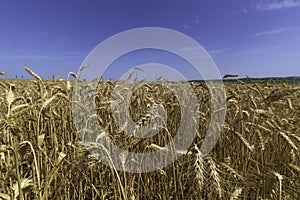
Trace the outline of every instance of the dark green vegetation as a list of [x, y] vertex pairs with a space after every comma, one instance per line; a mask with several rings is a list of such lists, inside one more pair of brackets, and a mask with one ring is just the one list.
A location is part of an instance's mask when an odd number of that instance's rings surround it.
[[[43, 81], [36, 75], [32, 73], [37, 80], [0, 80], [0, 199], [141, 199], [280, 199], [300, 199], [300, 88], [295, 84], [290, 84], [286, 87], [279, 84], [272, 84], [268, 86], [255, 83], [244, 84], [243, 82], [226, 83], [227, 97], [227, 115], [222, 133], [212, 152], [203, 159], [199, 150], [210, 120], [209, 102], [209, 94], [204, 84], [200, 83], [191, 83], [199, 99], [201, 117], [198, 135], [190, 149], [178, 160], [171, 165], [152, 173], [133, 174], [117, 171], [102, 164], [83, 147], [73, 122], [71, 103], [72, 88], [69, 81]], [[101, 81], [97, 93], [97, 105], [100, 109], [98, 118], [111, 141], [125, 148], [140, 152], [154, 150], [164, 144], [169, 138], [163, 132], [158, 136], [141, 143], [117, 130], [109, 113], [109, 109], [103, 98], [108, 97], [115, 83], [107, 81]], [[147, 104], [161, 101], [163, 105], [172, 105], [168, 111], [170, 115], [165, 128], [174, 136], [180, 116], [178, 101], [164, 88], [150, 84], [140, 88], [133, 94], [131, 110], [133, 120], [137, 121], [147, 113]]]

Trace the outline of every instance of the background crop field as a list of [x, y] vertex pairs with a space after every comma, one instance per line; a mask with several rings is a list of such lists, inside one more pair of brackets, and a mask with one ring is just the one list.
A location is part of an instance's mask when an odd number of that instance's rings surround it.
[[[35, 80], [0, 80], [0, 199], [164, 199], [289, 199], [293, 200], [300, 199], [300, 87], [296, 84], [282, 85], [281, 83], [275, 84], [249, 83], [245, 84], [241, 81], [226, 83], [227, 99], [227, 113], [221, 136], [213, 150], [208, 156], [202, 158], [200, 148], [210, 119], [209, 102], [209, 94], [204, 83], [191, 83], [199, 99], [200, 125], [194, 142], [181, 158], [169, 166], [152, 173], [133, 174], [115, 170], [104, 165], [83, 146], [73, 121], [72, 110], [72, 87], [70, 81], [43, 81], [33, 73]], [[100, 81], [95, 100], [98, 110], [98, 121], [112, 142], [129, 150], [139, 152], [152, 151], [162, 147], [176, 132], [180, 118], [179, 104], [173, 94], [164, 87], [151, 84], [141, 87], [133, 95], [130, 110], [133, 120], [137, 122], [147, 114], [147, 104], [158, 102], [167, 107], [168, 119], [165, 130], [161, 132], [153, 138], [142, 140], [126, 136], [114, 123], [105, 99], [109, 97], [115, 82]], [[140, 126], [148, 123], [146, 119]]]

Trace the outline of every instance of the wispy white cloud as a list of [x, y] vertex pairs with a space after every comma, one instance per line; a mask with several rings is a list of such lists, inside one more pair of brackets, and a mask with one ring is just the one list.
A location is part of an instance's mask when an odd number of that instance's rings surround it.
[[187, 29], [189, 28], [189, 25], [183, 25], [184, 28]]
[[259, 0], [255, 5], [257, 9], [257, 10], [262, 11], [269, 11], [281, 9], [286, 8], [290, 8], [300, 6], [300, 0]]
[[223, 49], [218, 49], [214, 50], [209, 50], [207, 51], [211, 54], [219, 54], [225, 52], [225, 50]]
[[282, 28], [271, 30], [266, 31], [262, 32], [255, 33], [254, 35], [255, 37], [257, 36], [261, 36], [270, 35], [277, 34], [285, 32], [298, 31], [299, 31], [299, 28], [287, 27], [289, 28]]
[[282, 28], [280, 29], [271, 30], [263, 32], [255, 33], [254, 36], [258, 36], [271, 35], [287, 31], [290, 29]]
[[270, 52], [279, 51], [279, 48], [281, 48], [281, 45], [279, 44], [268, 46], [270, 45], [261, 45], [249, 48], [247, 47], [241, 47], [233, 48], [224, 52], [224, 57], [228, 58], [237, 57], [243, 57], [256, 56], [265, 54], [269, 54]]

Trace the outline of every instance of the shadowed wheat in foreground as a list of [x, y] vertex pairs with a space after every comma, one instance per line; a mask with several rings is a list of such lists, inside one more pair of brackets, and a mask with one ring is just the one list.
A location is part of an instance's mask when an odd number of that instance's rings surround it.
[[[76, 130], [73, 122], [72, 107], [72, 85], [72, 81], [44, 81], [27, 67], [26, 69], [36, 80], [0, 80], [0, 193], [0, 199], [227, 199], [300, 199], [300, 91], [300, 87], [296, 84], [283, 87], [279, 84], [270, 84], [266, 87], [255, 82], [245, 83], [240, 81], [225, 84], [227, 93], [227, 113], [221, 136], [213, 150], [203, 158], [201, 154], [201, 145], [210, 121], [210, 95], [204, 83], [191, 83], [199, 101], [200, 121], [197, 136], [187, 152], [178, 160], [169, 166], [150, 173], [133, 174], [115, 170], [103, 164], [83, 146], [80, 139], [81, 130]], [[111, 114], [108, 103], [115, 82], [107, 81], [100, 81], [95, 96], [95, 102], [97, 113], [97, 120], [108, 138], [115, 144], [125, 149], [136, 152], [154, 151], [164, 146], [176, 133], [181, 116], [180, 109], [176, 96], [168, 89], [156, 84], [150, 83], [142, 86], [133, 93], [129, 110], [133, 121], [142, 126], [148, 123], [147, 115], [149, 106], [159, 103], [166, 108], [167, 120], [164, 129], [154, 136], [143, 140], [129, 136], [118, 128]], [[87, 138], [90, 130], [82, 130]], [[84, 109], [84, 105], [77, 105]], [[98, 148], [96, 143], [94, 148]]]

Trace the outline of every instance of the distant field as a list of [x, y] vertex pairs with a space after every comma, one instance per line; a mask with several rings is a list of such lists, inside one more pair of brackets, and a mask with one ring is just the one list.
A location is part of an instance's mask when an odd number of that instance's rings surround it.
[[280, 79], [276, 79], [268, 78], [266, 79], [245, 79], [241, 81], [244, 81], [246, 83], [259, 83], [263, 85], [267, 83], [269, 85], [278, 85], [287, 84], [292, 86], [299, 85], [300, 85], [300, 79], [298, 78], [291, 78], [283, 79], [285, 78]]
[[[293, 85], [299, 85], [300, 83], [300, 78], [298, 77], [282, 78], [278, 78], [279, 77], [275, 78], [250, 78], [232, 79], [223, 79], [224, 83], [233, 83], [240, 82], [248, 84], [252, 84], [256, 83], [264, 85], [267, 83], [269, 85], [280, 85], [284, 84]], [[203, 81], [190, 81], [193, 82], [205, 82]]]
[[[289, 81], [279, 82], [263, 82], [257, 81], [245, 83], [241, 81], [225, 83], [227, 95], [227, 112], [226, 119], [221, 136], [213, 150], [208, 156], [201, 158], [200, 148], [210, 120], [210, 104], [209, 93], [204, 83], [191, 83], [199, 100], [201, 118], [197, 136], [187, 153], [173, 164], [156, 172], [137, 174], [124, 173], [120, 171], [116, 171], [100, 163], [95, 157], [91, 156], [81, 143], [73, 121], [71, 102], [72, 86], [65, 81], [42, 81], [37, 76], [35, 80], [10, 80], [0, 79], [0, 199], [128, 199], [244, 199], [300, 199], [300, 86]], [[95, 98], [100, 126], [104, 129], [111, 141], [128, 150], [139, 152], [149, 151], [149, 147], [162, 146], [170, 140], [165, 130], [152, 138], [142, 141], [135, 138], [129, 137], [114, 124], [108, 106], [105, 102], [109, 97], [115, 82], [101, 81]], [[167, 110], [169, 117], [165, 128], [173, 137], [177, 131], [180, 118], [180, 110], [178, 102], [172, 93], [164, 87], [149, 83], [136, 91], [133, 96], [130, 111], [135, 122], [143, 118], [147, 112], [147, 104], [151, 105], [158, 101], [165, 106], [170, 105]]]

